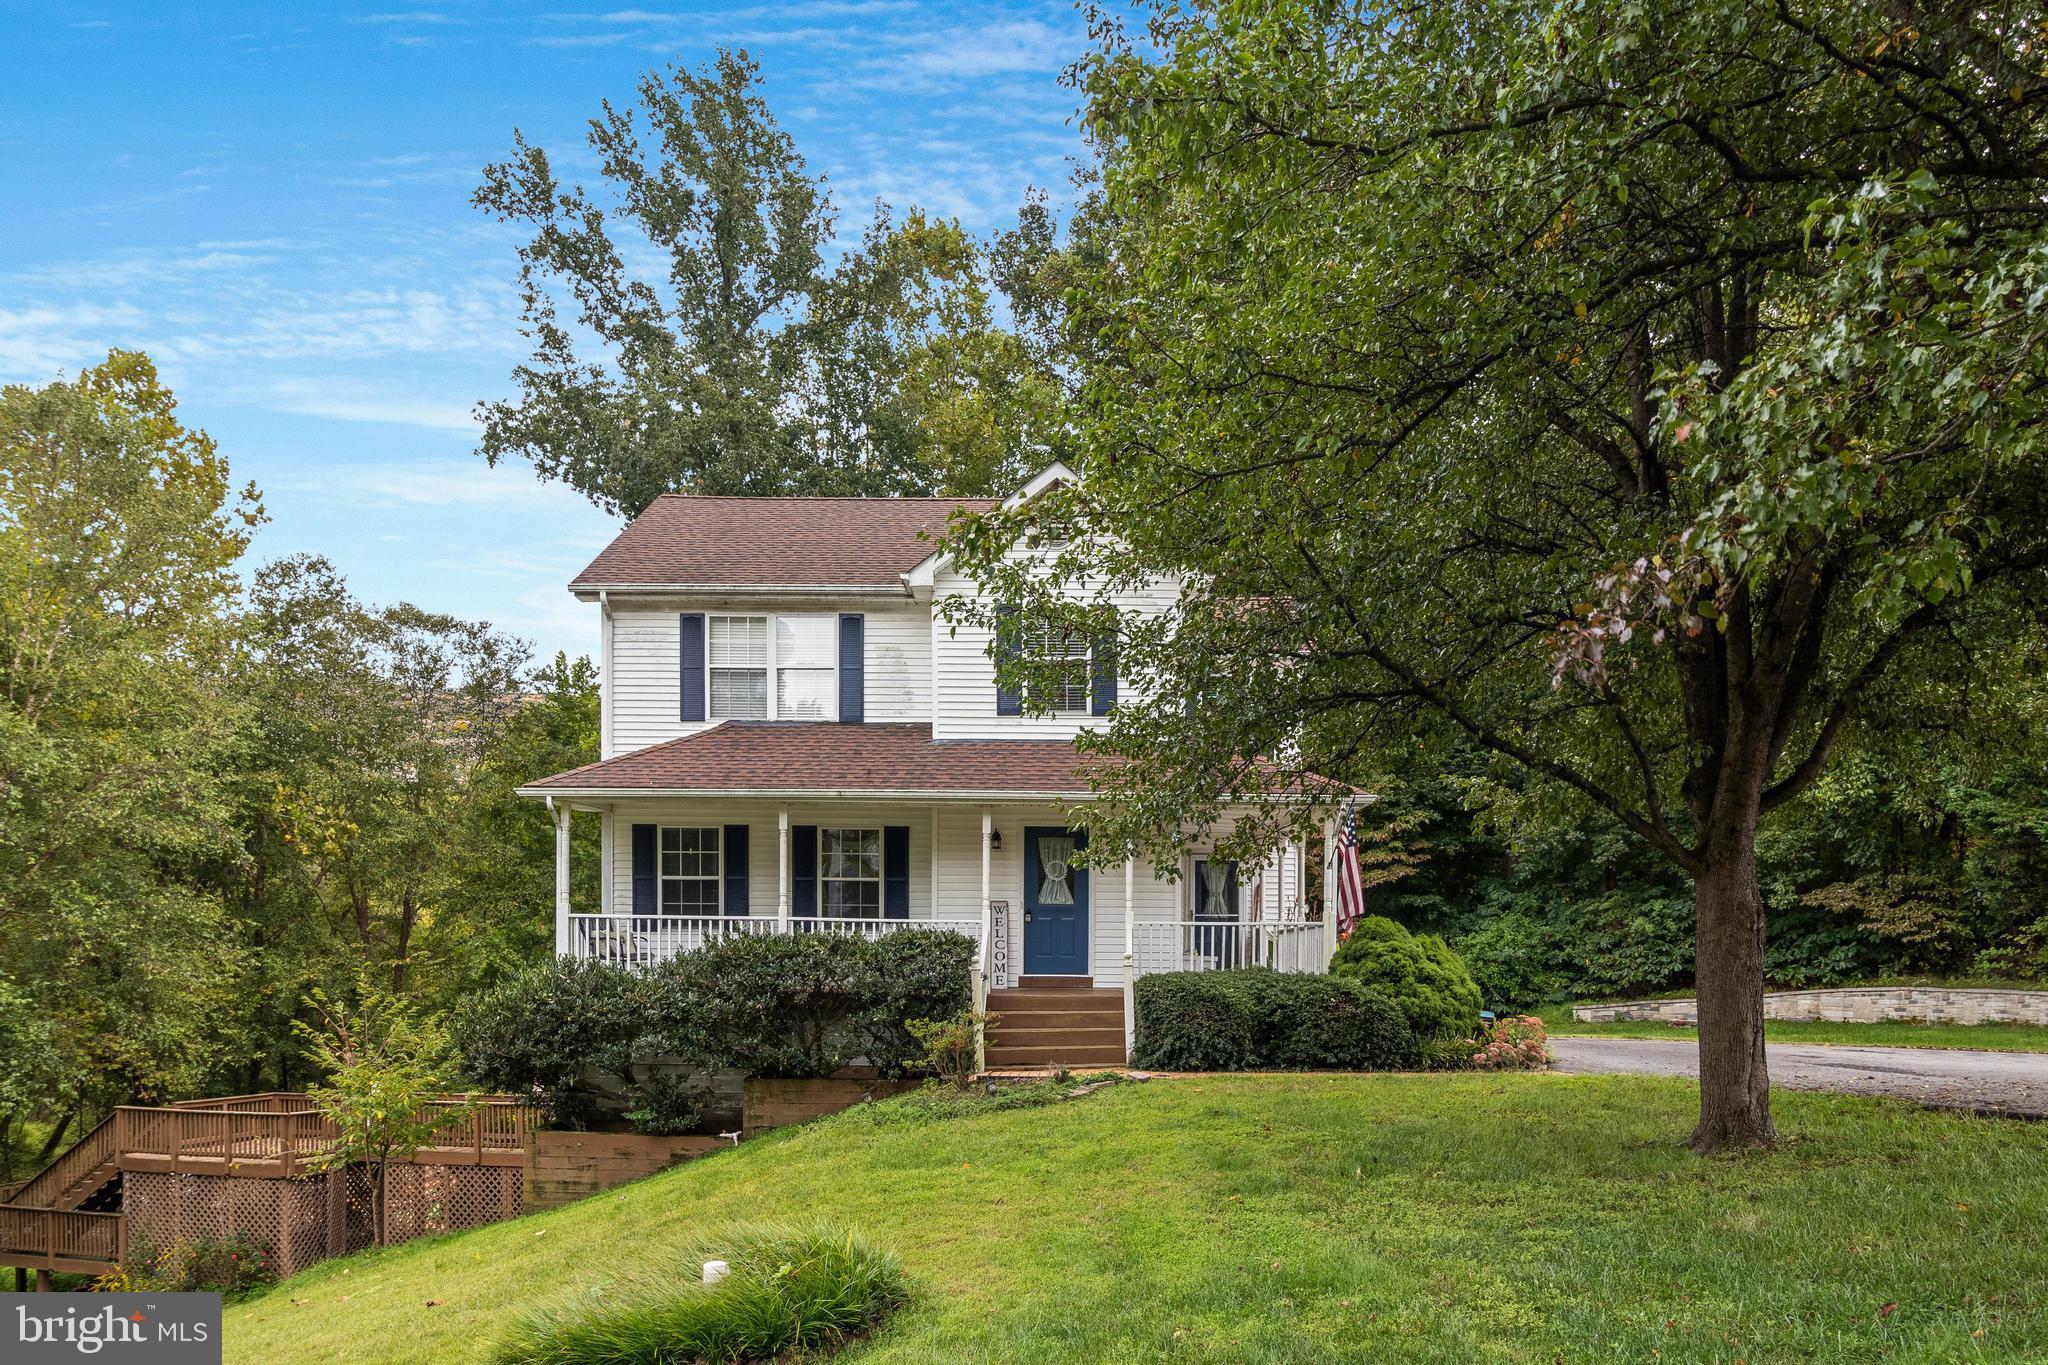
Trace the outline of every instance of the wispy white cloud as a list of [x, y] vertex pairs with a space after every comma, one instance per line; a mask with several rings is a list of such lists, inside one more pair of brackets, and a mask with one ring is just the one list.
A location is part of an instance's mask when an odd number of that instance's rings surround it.
[[0, 381], [41, 384], [55, 379], [60, 371], [72, 372], [103, 359], [111, 347], [139, 344], [148, 322], [144, 314], [130, 305], [72, 301], [0, 309]]
[[418, 24], [444, 26], [464, 25], [471, 22], [466, 18], [437, 11], [416, 11], [390, 12], [353, 16], [350, 22], [374, 25], [414, 25]]
[[[250, 397], [252, 402], [281, 412], [348, 422], [385, 424], [474, 434], [479, 430], [472, 412], [473, 402], [466, 398], [406, 392], [344, 376], [318, 378], [280, 378]], [[401, 483], [383, 482], [373, 486], [385, 500], [425, 501], [424, 489], [450, 486], [423, 475], [422, 496], [401, 496]], [[355, 485], [323, 486], [338, 494]]]

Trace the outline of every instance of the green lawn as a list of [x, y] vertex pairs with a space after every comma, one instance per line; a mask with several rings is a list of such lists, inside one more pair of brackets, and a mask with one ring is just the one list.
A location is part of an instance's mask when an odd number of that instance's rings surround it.
[[1163, 1079], [1041, 1109], [882, 1125], [837, 1119], [780, 1134], [550, 1214], [321, 1266], [226, 1315], [229, 1361], [476, 1361], [514, 1310], [661, 1259], [679, 1244], [729, 1221], [818, 1217], [855, 1225], [901, 1254], [916, 1286], [915, 1304], [848, 1359], [895, 1362], [1148, 1360], [1470, 1362], [2009, 1360], [2048, 1358], [2048, 1259], [2034, 1254], [2048, 1205], [2048, 1129], [1834, 1096], [1785, 1093], [1776, 1102], [1788, 1143], [1774, 1154], [1702, 1162], [1682, 1149], [1696, 1094], [1683, 1082], [1630, 1077], [1473, 1076]]
[[[2010, 1024], [1960, 1025], [1897, 1023], [1838, 1023], [1791, 1021], [1766, 1021], [1767, 1041], [1789, 1043], [1907, 1047], [2009, 1051], [2048, 1052], [2048, 1027]], [[1538, 1012], [1552, 1036], [1593, 1036], [1695, 1040], [1696, 1029], [1655, 1022], [1592, 1023], [1573, 1021], [1569, 1005], [1548, 1006]]]

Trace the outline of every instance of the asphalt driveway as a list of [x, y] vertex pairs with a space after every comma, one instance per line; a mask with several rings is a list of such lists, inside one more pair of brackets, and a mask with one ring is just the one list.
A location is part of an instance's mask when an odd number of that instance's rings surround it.
[[[1765, 1044], [1772, 1086], [1907, 1099], [1931, 1106], [2032, 1118], [2048, 1117], [2048, 1054], [1883, 1047]], [[1560, 1037], [1549, 1040], [1558, 1072], [1625, 1073], [1697, 1077], [1697, 1045], [1690, 1040], [1650, 1040], [1592, 1037]]]

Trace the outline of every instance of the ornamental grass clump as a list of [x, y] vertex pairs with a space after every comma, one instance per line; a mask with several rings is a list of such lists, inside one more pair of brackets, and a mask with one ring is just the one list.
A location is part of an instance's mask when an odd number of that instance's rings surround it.
[[[898, 1259], [849, 1231], [826, 1228], [743, 1227], [704, 1241], [666, 1273], [594, 1288], [521, 1317], [489, 1357], [497, 1365], [743, 1365], [831, 1351], [870, 1332], [909, 1300]], [[708, 1285], [701, 1278], [705, 1261], [726, 1261], [726, 1276]]]

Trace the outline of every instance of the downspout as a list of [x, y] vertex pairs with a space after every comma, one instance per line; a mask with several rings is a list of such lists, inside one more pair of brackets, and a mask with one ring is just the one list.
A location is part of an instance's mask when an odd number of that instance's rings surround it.
[[1124, 864], [1124, 911], [1123, 998], [1126, 1065], [1128, 1065], [1135, 1032], [1134, 967], [1134, 857], [1128, 855]]

